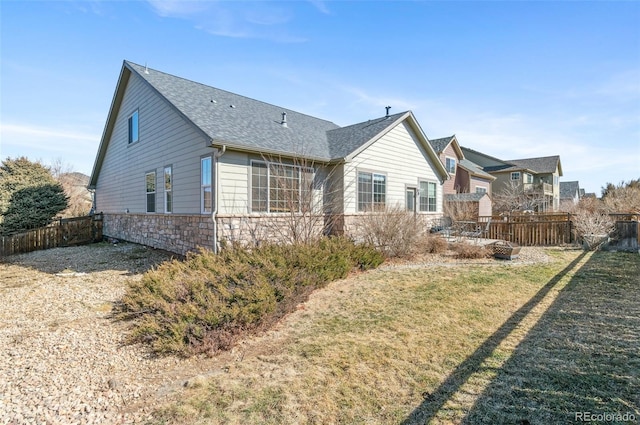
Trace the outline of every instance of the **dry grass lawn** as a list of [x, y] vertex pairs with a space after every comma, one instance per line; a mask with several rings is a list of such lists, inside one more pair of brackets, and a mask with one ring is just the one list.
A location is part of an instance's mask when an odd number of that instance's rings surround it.
[[551, 262], [532, 265], [468, 265], [381, 269], [336, 282], [313, 294], [309, 300], [272, 331], [243, 344], [211, 362], [217, 365], [209, 374], [191, 379], [179, 399], [156, 412], [154, 423], [221, 424], [369, 424], [430, 423], [545, 424], [574, 422], [576, 411], [631, 413], [640, 419], [640, 256], [633, 254], [550, 249]]

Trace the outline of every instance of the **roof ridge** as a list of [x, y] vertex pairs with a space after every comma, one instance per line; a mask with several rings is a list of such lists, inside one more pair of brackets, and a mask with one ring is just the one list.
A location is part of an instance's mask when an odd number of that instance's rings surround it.
[[[224, 89], [205, 84], [200, 82], [155, 69], [144, 65], [145, 70], [149, 70], [181, 80], [204, 87], [221, 91], [231, 95], [236, 96], [266, 105], [277, 108], [281, 108], [285, 112], [291, 112], [309, 117], [318, 120], [324, 121], [340, 127], [332, 121], [288, 108], [278, 105], [260, 100]], [[137, 67], [142, 67], [144, 66], [131, 61], [125, 60], [124, 62]], [[135, 72], [139, 74], [138, 70], [134, 69]]]

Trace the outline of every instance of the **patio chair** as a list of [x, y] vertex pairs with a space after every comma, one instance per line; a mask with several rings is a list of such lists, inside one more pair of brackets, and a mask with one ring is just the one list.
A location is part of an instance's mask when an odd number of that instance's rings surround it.
[[430, 233], [436, 233], [441, 234], [447, 237], [451, 236], [452, 232], [452, 227], [453, 223], [451, 217], [443, 217], [438, 220], [437, 224], [430, 228]]
[[487, 237], [488, 235], [491, 222], [491, 219], [489, 219], [484, 227], [484, 228], [478, 224], [475, 229], [470, 231], [465, 231], [461, 232], [461, 235], [467, 237], [474, 238]]

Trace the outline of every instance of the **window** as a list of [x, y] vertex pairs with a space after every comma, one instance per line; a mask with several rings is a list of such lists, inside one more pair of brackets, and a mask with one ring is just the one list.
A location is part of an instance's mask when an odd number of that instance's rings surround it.
[[146, 173], [145, 177], [146, 183], [146, 212], [149, 213], [155, 212], [156, 192], [156, 172], [154, 171], [152, 172]]
[[406, 210], [409, 212], [414, 212], [416, 211], [415, 207], [416, 189], [412, 187], [406, 189]]
[[520, 172], [511, 172], [511, 180], [520, 180], [520, 176], [521, 176]]
[[554, 175], [553, 178], [553, 185], [558, 185], [559, 183], [559, 177]]
[[420, 181], [419, 211], [424, 212], [434, 212], [437, 210], [436, 199], [436, 182]]
[[252, 211], [257, 212], [268, 212], [268, 175], [267, 164], [260, 162], [253, 162], [252, 165], [251, 192], [251, 200]]
[[165, 206], [165, 213], [171, 213], [172, 211], [172, 167], [168, 166], [164, 168], [164, 172]]
[[487, 188], [478, 186], [476, 186], [476, 193], [487, 193]]
[[451, 174], [455, 174], [456, 170], [456, 159], [448, 157], [446, 157], [445, 160], [445, 167], [447, 171]]
[[365, 211], [378, 210], [384, 208], [386, 201], [386, 175], [366, 172], [358, 172], [357, 203], [358, 211]]
[[128, 142], [129, 144], [137, 142], [139, 139], [139, 114], [137, 109], [128, 119]]
[[526, 173], [525, 174], [525, 183], [533, 183], [533, 175]]
[[304, 211], [311, 207], [311, 201], [314, 169], [305, 167], [276, 163], [269, 163], [258, 161], [251, 161], [251, 212], [297, 212]]
[[212, 157], [205, 157], [201, 159], [201, 213], [211, 213], [212, 211]]

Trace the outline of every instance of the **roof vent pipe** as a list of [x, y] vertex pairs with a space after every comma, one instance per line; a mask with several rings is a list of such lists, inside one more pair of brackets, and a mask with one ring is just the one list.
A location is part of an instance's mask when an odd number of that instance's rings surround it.
[[282, 112], [282, 116], [281, 125], [284, 127], [288, 127], [287, 122], [286, 116], [287, 116], [286, 112]]
[[387, 118], [391, 115], [389, 115], [389, 111], [391, 108], [391, 106], [386, 106], [385, 109], [386, 109], [386, 113], [385, 118]]

